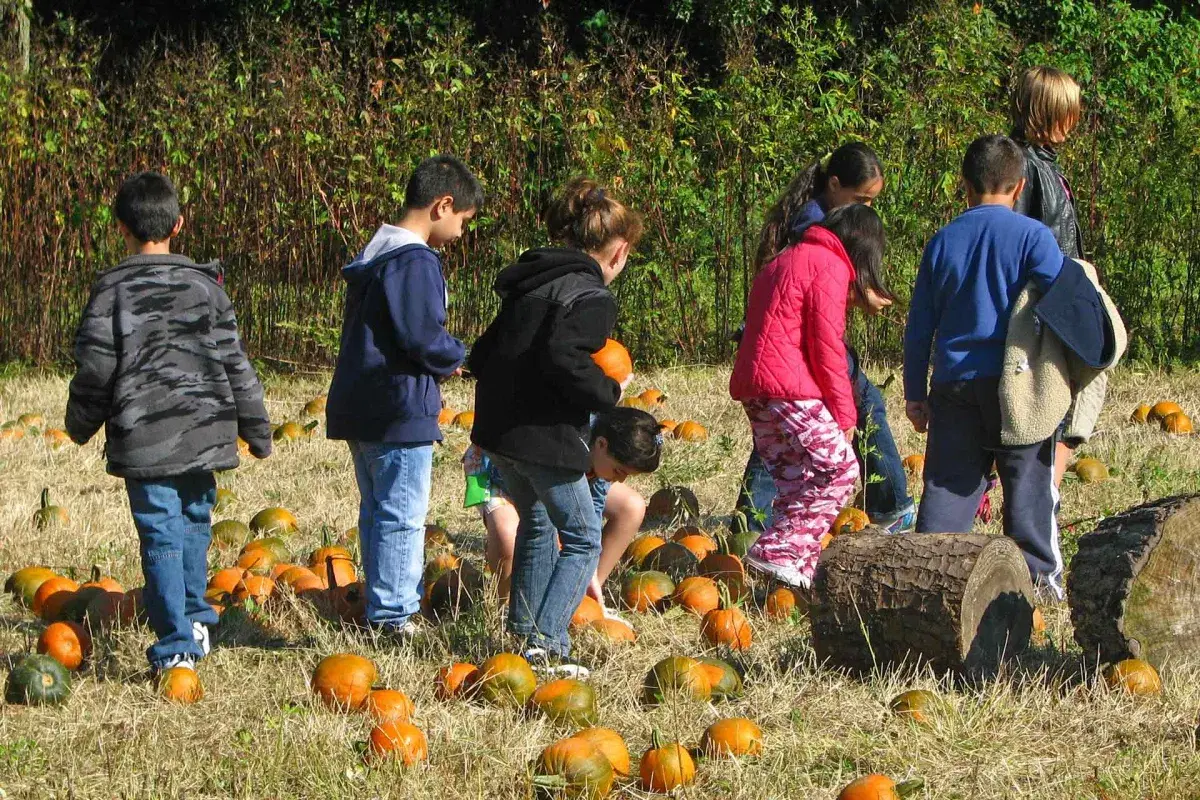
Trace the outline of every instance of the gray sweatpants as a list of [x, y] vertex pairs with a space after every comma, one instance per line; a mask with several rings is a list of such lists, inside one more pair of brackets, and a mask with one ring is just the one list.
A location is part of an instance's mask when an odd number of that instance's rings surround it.
[[998, 394], [999, 378], [981, 378], [972, 380], [933, 384], [929, 395], [930, 419], [924, 470], [924, 488], [916, 523], [916, 532], [969, 533], [994, 459], [1003, 489], [1003, 531], [1021, 547], [1035, 584], [1051, 589], [1060, 600], [1063, 595], [1061, 580], [1063, 569], [1055, 511], [1058, 496], [1053, 484], [1053, 460], [1057, 436], [1033, 445], [1007, 448], [1000, 445], [1001, 419]]

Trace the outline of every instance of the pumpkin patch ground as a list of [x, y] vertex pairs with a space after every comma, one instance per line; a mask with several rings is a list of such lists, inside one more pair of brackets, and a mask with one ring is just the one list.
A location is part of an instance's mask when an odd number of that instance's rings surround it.
[[[746, 538], [723, 538], [751, 442], [743, 411], [727, 397], [727, 369], [636, 370], [629, 397], [654, 388], [667, 397], [651, 409], [660, 420], [695, 421], [707, 431], [707, 440], [665, 438], [661, 470], [627, 481], [648, 500], [665, 485], [689, 490], [663, 495], [641, 543], [617, 565], [605, 587], [606, 603], [624, 622], [605, 621], [590, 606], [571, 633], [576, 657], [592, 669], [583, 689], [563, 683], [534, 695], [554, 679], [503, 665], [490, 677], [478, 670], [497, 654], [520, 651], [504, 633], [491, 583], [455, 612], [426, 617], [410, 645], [340, 620], [360, 618], [362, 565], [357, 538], [340, 535], [357, 524], [357, 492], [347, 448], [316, 429], [312, 436], [216, 478], [231, 495], [213, 521], [232, 520], [209, 552], [210, 599], [226, 608], [209, 656], [197, 666], [203, 694], [195, 703], [169, 702], [146, 669], [144, 651], [154, 638], [144, 619], [138, 546], [122, 484], [104, 473], [100, 442], [48, 447], [40, 434], [2, 442], [0, 457], [0, 576], [16, 575], [0, 598], [0, 676], [9, 699], [0, 709], [0, 787], [6, 796], [47, 798], [282, 797], [530, 798], [556, 775], [611, 784], [608, 797], [649, 798], [658, 778], [690, 777], [680, 796], [696, 800], [832, 799], [855, 781], [877, 773], [921, 798], [1200, 798], [1200, 764], [1193, 738], [1200, 706], [1200, 666], [1173, 662], [1157, 670], [1162, 690], [1144, 691], [1143, 672], [1085, 664], [1066, 604], [1038, 597], [1045, 639], [1009, 663], [1000, 677], [971, 686], [909, 666], [854, 678], [819, 666], [811, 646], [810, 596], [778, 592], [741, 571]], [[1064, 481], [1059, 519], [1068, 571], [1078, 540], [1105, 518], [1157, 498], [1200, 492], [1200, 449], [1193, 435], [1131, 421], [1130, 410], [1168, 398], [1189, 414], [1200, 413], [1200, 375], [1123, 371], [1113, 374], [1098, 436], [1075, 453], [1107, 466], [1108, 479], [1087, 483], [1076, 474]], [[470, 432], [446, 424], [444, 445], [435, 449], [429, 563], [433, 580], [464, 565], [483, 571], [483, 529], [476, 511], [462, 508], [461, 453]], [[38, 413], [48, 429], [62, 427], [67, 379], [20, 375], [0, 380], [0, 420]], [[72, 621], [88, 632], [90, 651], [73, 672], [36, 652], [48, 618]], [[282, 423], [328, 389], [327, 377], [268, 379], [268, 409]], [[922, 454], [925, 444], [904, 419], [898, 386], [883, 393], [900, 454]], [[362, 657], [331, 672], [328, 689], [346, 700], [327, 704], [312, 686], [316, 666], [335, 653]], [[473, 409], [473, 384], [455, 378], [444, 385], [447, 408]], [[48, 636], [44, 648], [74, 661], [74, 630], [64, 623]], [[43, 491], [69, 516], [35, 525]], [[589, 728], [608, 731], [557, 749], [542, 763], [544, 750]], [[908, 691], [928, 692], [933, 701], [893, 708], [893, 700]], [[714, 603], [741, 613], [714, 618], [708, 640], [701, 628]], [[621, 591], [636, 582], [644, 610], [630, 611]], [[993, 491], [996, 520], [975, 532], [998, 533], [1002, 494]], [[654, 569], [666, 578], [626, 580]], [[868, 375], [885, 376], [889, 368], [867, 364]], [[919, 470], [910, 470], [910, 488], [919, 493]]]

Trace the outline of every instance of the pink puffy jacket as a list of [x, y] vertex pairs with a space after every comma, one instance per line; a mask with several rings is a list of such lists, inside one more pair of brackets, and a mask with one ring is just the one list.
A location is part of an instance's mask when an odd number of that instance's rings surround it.
[[822, 226], [810, 227], [798, 244], [788, 248], [763, 268], [753, 282], [748, 305], [745, 329], [730, 382], [731, 398], [740, 401], [757, 399], [822, 400], [842, 430], [855, 426], [857, 415], [848, 374], [847, 355], [844, 339], [849, 288], [856, 274], [841, 240]]

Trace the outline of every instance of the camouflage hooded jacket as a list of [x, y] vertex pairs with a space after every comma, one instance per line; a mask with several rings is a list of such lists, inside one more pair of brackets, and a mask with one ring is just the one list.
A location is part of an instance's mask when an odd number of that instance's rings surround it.
[[237, 436], [246, 439], [254, 456], [265, 457], [271, 452], [271, 432], [260, 383], [240, 342], [232, 304], [220, 284], [218, 262], [200, 265], [180, 255], [140, 255], [130, 257], [100, 276], [91, 293], [74, 344], [75, 375], [71, 382], [66, 418], [67, 433], [79, 444], [86, 443], [104, 424], [107, 437], [105, 449], [110, 474], [133, 479], [165, 478], [191, 473], [230, 469], [238, 465]]

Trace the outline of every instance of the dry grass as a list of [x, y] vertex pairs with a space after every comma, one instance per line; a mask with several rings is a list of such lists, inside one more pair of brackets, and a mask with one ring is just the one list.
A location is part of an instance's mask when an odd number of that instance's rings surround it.
[[[423, 635], [414, 648], [399, 651], [358, 632], [333, 629], [298, 604], [223, 625], [214, 654], [200, 667], [208, 696], [193, 708], [159, 702], [145, 678], [143, 651], [153, 637], [143, 629], [99, 641], [95, 664], [80, 674], [70, 703], [59, 709], [0, 707], [0, 788], [10, 797], [283, 798], [298, 797], [529, 798], [528, 763], [562, 731], [507, 711], [433, 699], [435, 669], [453, 658], [472, 658], [505, 644], [494, 613], [486, 611]], [[720, 716], [746, 715], [766, 731], [765, 753], [755, 762], [704, 762], [686, 798], [832, 798], [850, 778], [872, 771], [925, 779], [928, 798], [1188, 798], [1200, 796], [1200, 767], [1192, 737], [1200, 695], [1197, 673], [1181, 669], [1167, 674], [1162, 701], [1131, 701], [1094, 684], [1047, 679], [1076, 662], [1066, 606], [1047, 609], [1053, 644], [1025, 655], [1006, 677], [977, 690], [956, 689], [919, 673], [853, 680], [814, 667], [804, 622], [773, 624], [752, 613], [757, 639], [746, 660], [751, 671], [746, 697], [729, 706], [684, 705], [645, 711], [637, 705], [639, 684], [650, 665], [667, 653], [700, 651], [696, 622], [681, 615], [632, 619], [642, 637], [632, 650], [614, 651], [593, 640], [579, 643], [601, 696], [601, 722], [624, 733], [636, 758], [655, 726], [689, 744]], [[0, 572], [36, 562], [81, 572], [95, 563], [128, 586], [141, 584], [136, 540], [121, 484], [104, 474], [100, 444], [52, 452], [36, 440], [0, 446]], [[1200, 411], [1200, 376], [1124, 371], [1115, 379], [1101, 434], [1086, 449], [1113, 467], [1113, 480], [1099, 485], [1065, 484], [1062, 520], [1090, 519], [1166, 494], [1200, 491], [1200, 456], [1194, 440], [1176, 439], [1124, 422], [1135, 401], [1171, 398]], [[645, 494], [667, 481], [694, 487], [714, 527], [731, 506], [750, 439], [740, 409], [726, 398], [726, 371], [679, 368], [643, 377], [669, 393], [668, 416], [697, 418], [715, 434], [705, 445], [671, 444], [661, 473], [634, 481]], [[220, 479], [240, 498], [230, 515], [246, 521], [261, 506], [280, 504], [295, 510], [304, 529], [294, 548], [303, 553], [317, 543], [322, 525], [341, 531], [355, 521], [357, 497], [345, 446], [319, 439], [289, 447]], [[369, 730], [364, 717], [336, 715], [315, 705], [306, 686], [311, 669], [321, 656], [339, 650], [358, 651], [376, 659], [384, 682], [413, 696], [432, 751], [430, 765], [406, 771], [394, 766], [366, 769], [356, 748]], [[456, 456], [466, 437], [455, 431], [436, 460], [431, 519], [441, 519], [474, 558], [481, 552], [481, 523], [461, 506], [462, 479]], [[66, 400], [64, 379], [19, 376], [0, 383], [0, 420], [35, 409], [57, 425]], [[915, 686], [941, 689], [948, 702], [931, 729], [916, 728], [887, 716], [886, 703], [897, 691]], [[30, 650], [40, 626], [7, 598], [0, 600], [0, 654], [11, 655]], [[324, 388], [323, 381], [272, 380], [268, 388], [272, 416], [279, 420], [296, 415], [303, 401]], [[71, 512], [72, 524], [64, 531], [37, 533], [29, 523], [43, 485]], [[902, 453], [917, 452], [922, 443], [901, 420], [895, 388], [889, 394]], [[468, 386], [450, 385], [451, 405], [468, 407]], [[212, 551], [213, 567], [229, 564], [233, 555]], [[642, 797], [628, 787], [619, 796]]]

